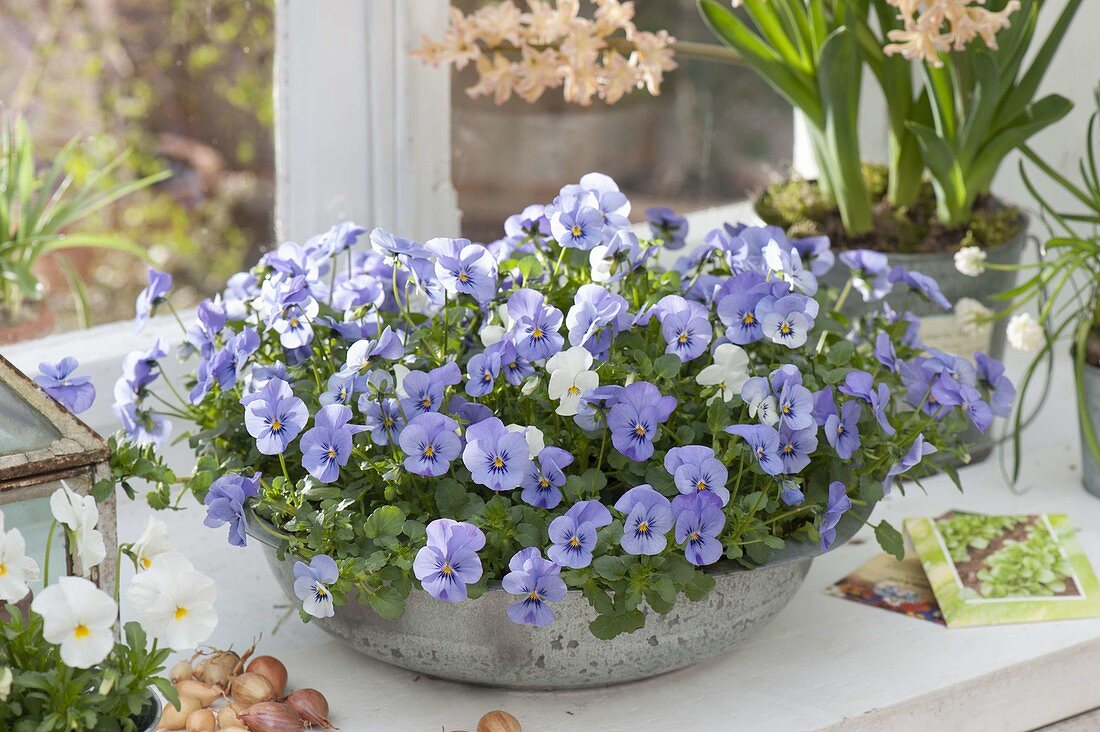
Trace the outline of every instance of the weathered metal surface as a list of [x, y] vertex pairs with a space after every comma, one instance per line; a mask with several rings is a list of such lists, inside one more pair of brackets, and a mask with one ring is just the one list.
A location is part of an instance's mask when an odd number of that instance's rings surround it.
[[[353, 649], [385, 662], [424, 674], [481, 685], [536, 689], [574, 688], [614, 684], [645, 678], [687, 666], [725, 651], [763, 627], [781, 611], [801, 585], [814, 556], [822, 553], [818, 545], [790, 543], [765, 565], [749, 570], [726, 561], [714, 567], [715, 587], [702, 601], [692, 602], [681, 596], [672, 611], [662, 616], [649, 609], [643, 629], [608, 640], [595, 639], [587, 625], [596, 614], [578, 590], [570, 590], [564, 600], [552, 605], [556, 618], [554, 624], [540, 629], [510, 622], [505, 608], [517, 600], [494, 583], [480, 598], [455, 604], [437, 601], [417, 586], [407, 600], [405, 614], [398, 620], [384, 620], [367, 606], [352, 602], [337, 608], [334, 617], [316, 621], [323, 629]], [[292, 560], [280, 561], [273, 546], [265, 543], [266, 556], [279, 582], [294, 603]], [[851, 537], [862, 524], [858, 519], [847, 515], [838, 528], [837, 545]], [[263, 543], [269, 540], [259, 530], [252, 535]]]

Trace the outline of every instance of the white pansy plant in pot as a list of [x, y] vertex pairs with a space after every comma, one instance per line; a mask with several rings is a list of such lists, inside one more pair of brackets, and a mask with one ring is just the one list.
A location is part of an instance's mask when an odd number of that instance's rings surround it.
[[155, 687], [172, 703], [179, 705], [178, 693], [163, 673], [171, 650], [189, 650], [208, 639], [217, 622], [214, 582], [195, 570], [184, 556], [172, 548], [164, 523], [150, 517], [139, 540], [120, 546], [119, 558], [131, 557], [136, 573], [124, 594], [139, 618], [124, 624], [119, 638], [119, 599], [121, 588], [117, 582], [112, 595], [82, 575], [51, 578], [50, 551], [64, 532], [75, 564], [86, 572], [105, 558], [104, 538], [98, 527], [98, 509], [93, 498], [76, 493], [63, 483], [49, 500], [53, 516], [40, 571], [39, 562], [26, 554], [26, 540], [19, 528], [5, 529], [0, 510], [0, 728], [21, 732], [65, 732], [76, 729], [145, 730], [156, 716], [160, 703], [152, 693]]

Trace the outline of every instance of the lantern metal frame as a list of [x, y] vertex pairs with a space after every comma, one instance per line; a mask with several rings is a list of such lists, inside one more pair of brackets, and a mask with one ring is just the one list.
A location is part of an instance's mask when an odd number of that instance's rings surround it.
[[[55, 429], [59, 436], [43, 447], [26, 451], [0, 455], [0, 506], [18, 501], [33, 500], [51, 494], [59, 481], [64, 481], [79, 494], [88, 495], [96, 483], [110, 475], [109, 464], [110, 450], [106, 440], [57, 402], [0, 354], [0, 381], [14, 392], [16, 396]], [[99, 588], [111, 590], [117, 565], [117, 507], [113, 490], [106, 499], [98, 502], [99, 519], [97, 527], [103, 536], [107, 551], [105, 559], [95, 567], [83, 568], [66, 545], [66, 567], [69, 573], [86, 574]]]

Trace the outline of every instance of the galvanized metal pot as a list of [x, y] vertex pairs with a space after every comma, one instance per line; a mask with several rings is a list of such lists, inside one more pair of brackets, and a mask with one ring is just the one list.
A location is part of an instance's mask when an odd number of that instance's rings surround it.
[[[822, 553], [819, 545], [790, 542], [764, 565], [748, 570], [727, 561], [714, 566], [715, 587], [707, 597], [696, 603], [681, 597], [667, 616], [648, 611], [644, 628], [607, 641], [593, 637], [587, 625], [596, 614], [578, 590], [570, 590], [564, 600], [553, 604], [556, 621], [545, 629], [516, 624], [507, 619], [506, 608], [517, 600], [494, 583], [480, 598], [455, 604], [438, 601], [416, 586], [406, 601], [406, 613], [398, 620], [384, 620], [366, 605], [351, 603], [338, 607], [334, 617], [314, 621], [344, 644], [374, 658], [416, 672], [452, 680], [490, 686], [532, 689], [556, 689], [609, 685], [645, 678], [687, 666], [726, 650], [758, 630], [779, 613], [802, 584], [814, 556]], [[269, 537], [259, 530], [249, 534], [265, 545], [268, 561], [288, 596], [297, 604], [293, 589], [293, 559], [279, 560]], [[838, 525], [836, 546], [848, 541], [863, 523], [849, 514]], [[859, 511], [866, 517], [870, 508]]]
[[[975, 352], [980, 351], [998, 360], [1002, 360], [1006, 341], [1006, 322], [1001, 319], [980, 326], [973, 332], [963, 331], [952, 312], [944, 312], [939, 306], [911, 296], [904, 287], [886, 296], [885, 301], [898, 312], [909, 310], [921, 318], [921, 338], [927, 345], [961, 356], [972, 357]], [[989, 269], [977, 278], [961, 274], [954, 265], [954, 252], [932, 253], [887, 253], [892, 265], [900, 265], [934, 278], [949, 301], [956, 304], [961, 298], [972, 298], [994, 312], [1004, 306], [993, 297], [1015, 287], [1016, 272]], [[997, 264], [1019, 264], [1026, 244], [1029, 219], [1026, 214], [1020, 214], [1023, 218], [1019, 232], [1009, 241], [986, 250], [987, 262]], [[958, 438], [970, 447], [971, 463], [983, 460], [991, 453], [994, 444], [992, 436], [970, 428]], [[879, 303], [864, 303], [856, 292], [846, 299], [842, 310], [852, 315], [861, 315], [879, 307]], [[839, 264], [821, 279], [822, 284], [837, 288], [843, 287], [848, 277], [846, 269]]]
[[1083, 409], [1079, 411], [1079, 418], [1081, 426], [1083, 481], [1087, 491], [1100, 498], [1100, 468], [1087, 443], [1084, 432], [1084, 420], [1090, 419], [1094, 433], [1100, 436], [1100, 367], [1087, 363], [1084, 366], [1083, 381], [1085, 400]]
[[[1016, 271], [988, 270], [978, 277], [962, 275], [954, 266], [954, 252], [934, 253], [887, 253], [892, 265], [900, 265], [934, 278], [949, 301], [956, 303], [963, 298], [972, 298], [993, 311], [1004, 306], [993, 298], [996, 294], [1013, 289], [1016, 279]], [[969, 356], [978, 349], [1000, 361], [1005, 349], [1005, 322], [997, 321], [986, 330], [971, 336], [962, 333], [954, 324], [954, 316], [934, 304], [909, 295], [906, 288], [900, 288], [884, 299], [897, 311], [909, 310], [922, 318], [922, 338], [931, 345], [961, 355]], [[1026, 244], [1028, 221], [1026, 215], [1021, 229], [1010, 241], [986, 250], [987, 262], [998, 264], [1019, 264]], [[878, 303], [864, 303], [857, 293], [846, 300], [843, 310], [852, 314], [862, 314], [878, 307]], [[829, 286], [842, 287], [848, 276], [846, 269], [839, 264], [821, 280]]]

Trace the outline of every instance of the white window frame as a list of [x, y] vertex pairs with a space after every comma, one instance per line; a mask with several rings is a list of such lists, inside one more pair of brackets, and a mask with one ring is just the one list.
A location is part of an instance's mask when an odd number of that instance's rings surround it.
[[[276, 52], [275, 57], [276, 239], [301, 241], [341, 220], [353, 220], [369, 227], [379, 226], [416, 239], [460, 234], [460, 215], [451, 176], [451, 71], [448, 67], [432, 68], [412, 58], [409, 53], [425, 34], [439, 37], [449, 21], [449, 0], [276, 0]], [[95, 406], [81, 417], [98, 431], [115, 431], [111, 391], [126, 353], [147, 348], [158, 334], [174, 346], [182, 343], [182, 332], [172, 316], [154, 318], [139, 335], [128, 320], [5, 347], [3, 354], [25, 373], [34, 374], [39, 363], [75, 354], [99, 391]], [[875, 98], [874, 84], [865, 79], [861, 135], [869, 157], [885, 158], [884, 102]], [[687, 214], [696, 235], [724, 221], [751, 217], [751, 208], [742, 201]], [[796, 112], [794, 169], [803, 176], [815, 175], [803, 128]], [[170, 377], [181, 377], [188, 365], [169, 358], [165, 365]], [[191, 312], [180, 313], [189, 323]]]

